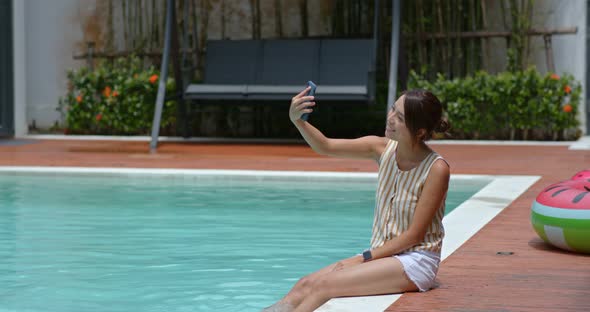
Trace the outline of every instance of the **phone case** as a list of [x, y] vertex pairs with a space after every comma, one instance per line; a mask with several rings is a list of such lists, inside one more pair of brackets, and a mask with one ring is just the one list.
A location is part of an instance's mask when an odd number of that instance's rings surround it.
[[[307, 84], [307, 86], [311, 87], [307, 95], [309, 96], [313, 96], [315, 95], [316, 87], [317, 87], [314, 82], [310, 81], [308, 81]], [[309, 117], [309, 113], [306, 113], [301, 116], [301, 118], [302, 120], [307, 121]]]

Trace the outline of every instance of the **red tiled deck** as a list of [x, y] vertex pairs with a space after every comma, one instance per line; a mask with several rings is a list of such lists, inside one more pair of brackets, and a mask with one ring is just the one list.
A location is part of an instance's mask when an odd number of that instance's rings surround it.
[[[389, 307], [388, 311], [590, 311], [590, 256], [563, 252], [547, 245], [540, 240], [530, 225], [530, 204], [544, 186], [569, 177], [579, 170], [590, 168], [590, 151], [570, 151], [564, 146], [434, 145], [435, 149], [450, 162], [453, 174], [481, 174], [538, 175], [542, 178], [465, 244], [443, 262], [439, 272], [440, 287], [429, 292], [406, 294]], [[370, 161], [329, 158], [317, 155], [305, 145], [162, 143], [156, 155], [148, 153], [148, 142], [94, 141], [60, 141], [43, 140], [19, 146], [0, 146], [0, 166], [61, 166], [219, 169], [286, 170], [373, 172], [378, 168]], [[515, 255], [507, 256], [497, 255], [497, 251], [512, 251]]]

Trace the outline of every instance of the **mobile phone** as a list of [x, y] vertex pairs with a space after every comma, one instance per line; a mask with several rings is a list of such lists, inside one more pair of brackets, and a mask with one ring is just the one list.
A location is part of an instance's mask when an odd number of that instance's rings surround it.
[[[307, 96], [313, 96], [315, 95], [316, 87], [317, 87], [314, 82], [310, 81], [308, 81], [307, 84], [308, 87], [310, 87], [310, 89], [308, 93], [307, 92]], [[301, 116], [301, 118], [302, 120], [307, 121], [309, 117], [309, 113], [306, 113]]]

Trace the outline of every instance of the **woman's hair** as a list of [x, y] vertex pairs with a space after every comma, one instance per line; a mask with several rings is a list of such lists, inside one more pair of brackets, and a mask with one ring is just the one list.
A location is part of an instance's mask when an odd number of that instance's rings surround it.
[[446, 118], [442, 116], [442, 105], [437, 97], [429, 91], [416, 89], [417, 90], [408, 90], [403, 93], [404, 97], [404, 107], [405, 123], [411, 134], [415, 137], [417, 136], [418, 130], [422, 128], [426, 130], [426, 134], [420, 139], [424, 141], [429, 140], [434, 132], [442, 133], [446, 136], [449, 136], [448, 131], [450, 127], [449, 123]]

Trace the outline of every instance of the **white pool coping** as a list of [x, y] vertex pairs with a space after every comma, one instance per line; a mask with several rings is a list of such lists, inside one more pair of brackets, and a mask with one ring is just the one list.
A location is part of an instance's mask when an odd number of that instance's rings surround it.
[[[452, 179], [468, 180], [473, 179], [487, 179], [492, 180], [487, 185], [444, 217], [443, 222], [446, 233], [443, 243], [442, 256], [443, 260], [450, 255], [525, 191], [541, 177], [537, 176], [507, 175], [452, 175]], [[103, 175], [149, 175], [163, 177], [200, 177], [204, 176], [245, 177], [256, 177], [262, 180], [277, 178], [292, 178], [309, 180], [342, 179], [364, 182], [376, 181], [377, 173], [371, 173], [292, 171], [227, 170], [164, 169], [124, 168], [49, 167], [20, 167], [0, 166], [0, 173], [59, 173]], [[360, 311], [369, 312], [383, 311], [399, 298], [401, 294], [391, 295], [339, 298], [331, 300], [315, 311], [328, 312], [353, 312]]]
[[582, 137], [577, 141], [570, 145], [569, 148], [571, 150], [590, 150], [590, 136], [586, 136]]

